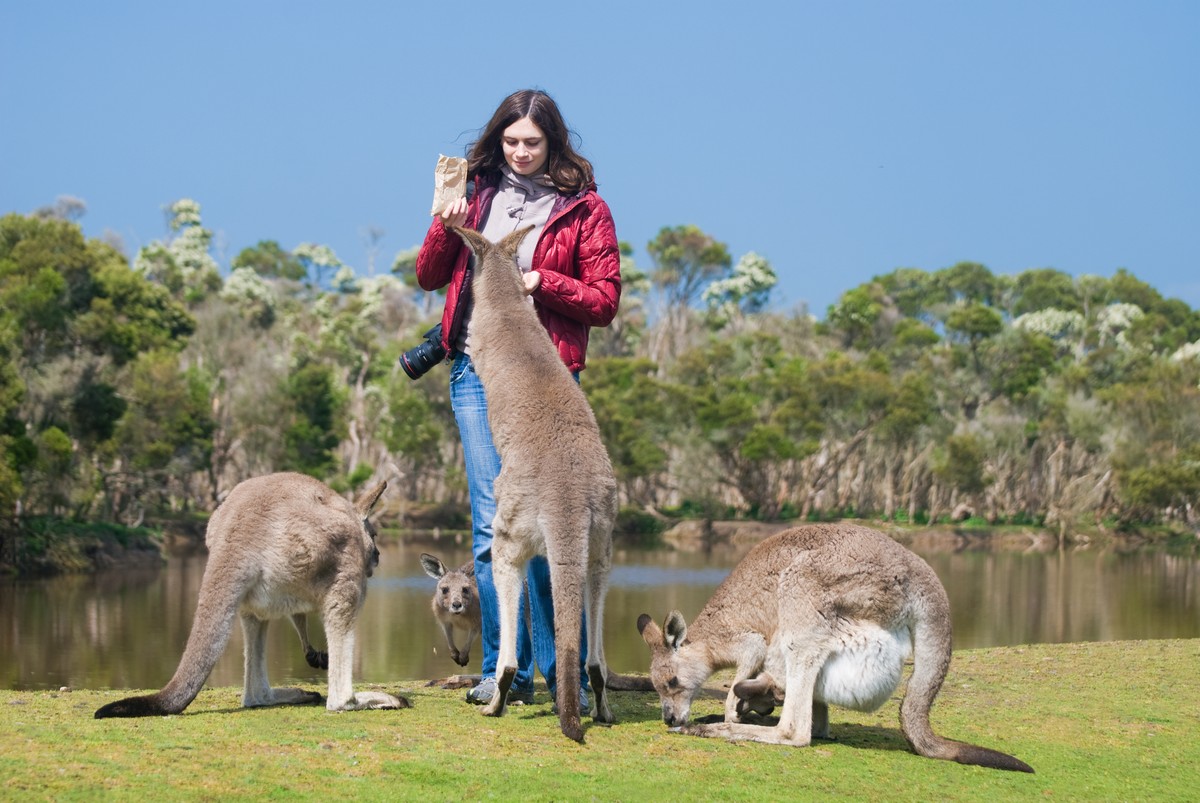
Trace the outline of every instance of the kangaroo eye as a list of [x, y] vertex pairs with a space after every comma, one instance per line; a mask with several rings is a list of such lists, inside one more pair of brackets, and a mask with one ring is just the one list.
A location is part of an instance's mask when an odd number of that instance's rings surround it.
[[447, 587], [442, 587], [440, 590], [443, 595], [447, 595], [449, 592], [449, 588]]

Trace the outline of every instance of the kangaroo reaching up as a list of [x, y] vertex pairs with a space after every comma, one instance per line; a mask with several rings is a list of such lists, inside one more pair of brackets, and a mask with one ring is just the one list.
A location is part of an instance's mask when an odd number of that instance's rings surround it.
[[[95, 718], [166, 715], [182, 712], [196, 696], [228, 643], [235, 618], [240, 617], [245, 643], [244, 707], [320, 703], [321, 694], [296, 688], [271, 688], [267, 677], [266, 636], [269, 620], [288, 616], [299, 634], [310, 665], [319, 666], [324, 659], [328, 666], [328, 710], [406, 707], [399, 699], [381, 692], [353, 692], [354, 625], [365, 598], [367, 580], [380, 560], [374, 530], [367, 517], [386, 487], [382, 482], [355, 506], [315, 478], [293, 473], [279, 473], [247, 480], [237, 485], [211, 517], [205, 535], [209, 552], [193, 624], [179, 667], [168, 684], [156, 694], [121, 699], [97, 709]], [[307, 612], [321, 612], [329, 653], [318, 653], [307, 640]]]
[[[860, 526], [837, 524], [802, 526], [781, 532], [756, 545], [725, 579], [689, 627], [678, 610], [670, 612], [661, 630], [646, 614], [639, 617], [638, 628], [652, 652], [650, 678], [661, 699], [664, 722], [688, 734], [798, 746], [808, 745], [813, 737], [828, 738], [828, 703], [863, 711], [875, 710], [888, 700], [900, 682], [904, 660], [911, 654], [915, 664], [900, 711], [901, 730], [914, 751], [923, 756], [1000, 769], [1033, 772], [1031, 767], [1016, 758], [991, 749], [945, 739], [932, 731], [929, 713], [951, 662], [951, 623], [949, 599], [938, 577], [922, 559], [880, 532]], [[725, 723], [687, 725], [691, 702], [706, 679], [719, 668], [737, 667], [727, 700]], [[776, 727], [739, 722], [748, 709], [762, 712], [779, 700], [779, 682], [783, 681], [782, 713]]]
[[612, 553], [611, 535], [617, 512], [617, 484], [591, 408], [580, 387], [561, 360], [526, 293], [515, 257], [517, 246], [533, 227], [524, 227], [493, 244], [474, 230], [454, 229], [476, 255], [471, 324], [472, 360], [487, 397], [489, 423], [502, 468], [494, 484], [497, 507], [492, 554], [500, 620], [497, 690], [482, 714], [502, 716], [517, 667], [516, 638], [520, 595], [526, 562], [535, 554], [546, 554], [550, 567], [556, 647], [557, 703], [562, 733], [577, 741], [583, 741], [579, 699], [580, 620], [586, 603], [587, 668], [595, 698], [593, 721], [614, 722], [606, 692], [607, 671], [603, 648], [603, 613]]
[[[426, 574], [438, 581], [430, 604], [436, 620], [440, 624], [453, 660], [460, 666], [468, 665], [471, 645], [482, 629], [480, 604], [475, 580], [473, 559], [454, 571], [448, 570], [440, 559], [428, 553], [422, 553], [420, 557], [421, 564]], [[455, 628], [467, 631], [465, 646], [460, 649], [455, 642], [453, 632]]]

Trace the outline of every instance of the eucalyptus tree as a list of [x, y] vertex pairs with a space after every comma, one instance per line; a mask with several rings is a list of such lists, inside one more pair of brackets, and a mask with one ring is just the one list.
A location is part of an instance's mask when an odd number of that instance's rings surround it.
[[659, 293], [661, 309], [656, 321], [656, 330], [650, 346], [649, 358], [661, 365], [679, 354], [686, 346], [693, 316], [692, 307], [706, 286], [728, 273], [732, 259], [725, 244], [716, 240], [693, 224], [662, 228], [646, 246], [654, 266], [650, 273], [651, 281]]
[[254, 246], [243, 249], [232, 259], [231, 268], [235, 271], [240, 268], [248, 268], [264, 279], [278, 278], [296, 281], [302, 281], [307, 275], [307, 269], [298, 257], [280, 246], [279, 242], [272, 240], [261, 240]]
[[687, 450], [673, 454], [672, 474], [686, 485], [685, 475], [697, 473], [717, 484], [736, 505], [763, 518], [775, 518], [792, 498], [800, 478], [802, 460], [818, 450], [824, 425], [806, 360], [783, 352], [778, 336], [764, 332], [749, 332], [725, 338], [710, 337], [704, 346], [689, 350], [672, 367], [673, 412], [678, 422], [689, 426], [695, 439]]
[[625, 498], [633, 504], [650, 508], [665, 503], [669, 487], [670, 445], [679, 438], [678, 421], [672, 411], [670, 386], [656, 378], [656, 366], [646, 358], [601, 356], [590, 358], [582, 385], [596, 416], [601, 435], [613, 463], [613, 468]]

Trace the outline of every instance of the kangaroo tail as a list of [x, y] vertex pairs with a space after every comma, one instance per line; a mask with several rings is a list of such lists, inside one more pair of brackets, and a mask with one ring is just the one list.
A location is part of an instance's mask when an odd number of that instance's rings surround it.
[[[553, 603], [556, 652], [556, 700], [562, 734], [582, 744], [584, 738], [579, 697], [581, 683], [580, 670], [581, 634], [586, 576], [583, 558], [567, 549], [555, 549], [555, 545], [571, 544], [573, 528], [568, 527], [553, 536], [546, 537], [551, 579], [551, 588]], [[577, 532], [587, 532], [585, 528]]]
[[914, 667], [901, 707], [900, 716], [902, 732], [914, 751], [922, 756], [999, 769], [1034, 773], [1033, 768], [1013, 756], [991, 749], [943, 738], [934, 733], [930, 721], [930, 709], [947, 673], [951, 657], [951, 638], [948, 600], [944, 602], [946, 615], [925, 617], [917, 623], [914, 629]]
[[179, 713], [185, 709], [196, 696], [227, 645], [237, 612], [240, 595], [227, 588], [233, 578], [228, 575], [220, 578], [221, 588], [217, 588], [219, 572], [215, 570], [210, 556], [210, 565], [206, 570], [192, 627], [181, 661], [174, 675], [164, 688], [155, 694], [130, 697], [107, 704], [95, 712], [95, 718], [160, 716]]

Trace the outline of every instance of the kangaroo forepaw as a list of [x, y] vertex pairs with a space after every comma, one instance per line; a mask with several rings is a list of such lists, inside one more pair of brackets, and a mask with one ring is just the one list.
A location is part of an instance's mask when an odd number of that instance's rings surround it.
[[306, 660], [309, 666], [313, 668], [327, 670], [328, 668], [328, 653], [324, 651], [318, 651], [311, 647], [306, 650]]
[[465, 653], [461, 653], [456, 650], [452, 652], [452, 659], [458, 666], [466, 666], [469, 662], [469, 655]]

